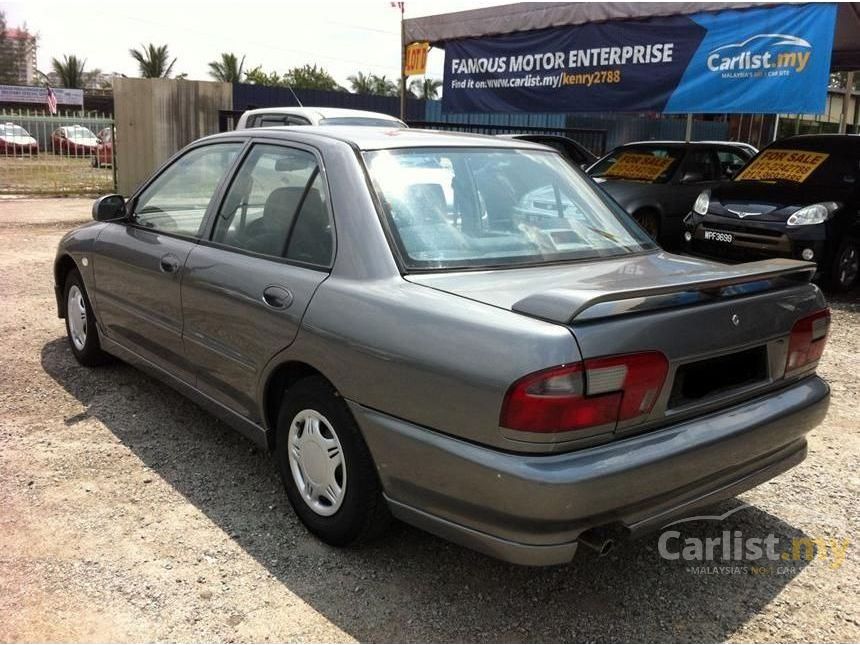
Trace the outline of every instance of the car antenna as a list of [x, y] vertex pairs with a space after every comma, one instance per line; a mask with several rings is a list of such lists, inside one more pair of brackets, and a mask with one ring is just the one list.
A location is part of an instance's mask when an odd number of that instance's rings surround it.
[[288, 83], [287, 87], [296, 101], [297, 101], [299, 107], [304, 107], [302, 103], [292, 88]]

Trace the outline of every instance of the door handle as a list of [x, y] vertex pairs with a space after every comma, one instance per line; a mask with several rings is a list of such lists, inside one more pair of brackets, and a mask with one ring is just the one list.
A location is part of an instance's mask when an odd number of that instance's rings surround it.
[[174, 273], [179, 268], [180, 264], [178, 258], [171, 254], [167, 254], [160, 259], [160, 268], [162, 272], [169, 273]]
[[265, 304], [271, 308], [276, 309], [287, 309], [292, 303], [293, 297], [290, 291], [284, 288], [273, 285], [265, 288], [262, 295], [262, 299]]

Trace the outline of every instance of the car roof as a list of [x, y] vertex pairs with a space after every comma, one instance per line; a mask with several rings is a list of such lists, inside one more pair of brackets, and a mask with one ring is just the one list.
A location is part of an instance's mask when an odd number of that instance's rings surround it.
[[322, 118], [349, 117], [382, 118], [384, 119], [398, 121], [400, 120], [388, 114], [363, 110], [343, 108], [302, 106], [303, 107], [296, 106], [292, 107], [277, 107], [257, 108], [245, 111], [245, 115], [268, 114], [284, 114]]
[[814, 149], [823, 148], [837, 152], [850, 153], [855, 153], [860, 152], [860, 135], [854, 134], [808, 134], [804, 135], [795, 135], [775, 141], [768, 147], [774, 147], [783, 146], [789, 143], [802, 149]]
[[266, 136], [282, 137], [286, 139], [294, 139], [319, 137], [344, 142], [360, 150], [370, 150], [425, 147], [474, 147], [549, 150], [546, 146], [524, 140], [465, 133], [429, 130], [362, 126], [275, 126], [271, 127], [245, 129], [213, 135], [208, 139], [229, 137], [238, 134], [257, 137]]
[[670, 145], [679, 147], [684, 146], [700, 146], [723, 145], [749, 148], [754, 146], [743, 142], [723, 141], [691, 141], [689, 142], [677, 140], [648, 140], [646, 141], [640, 141], [630, 142], [617, 147], [637, 145]]

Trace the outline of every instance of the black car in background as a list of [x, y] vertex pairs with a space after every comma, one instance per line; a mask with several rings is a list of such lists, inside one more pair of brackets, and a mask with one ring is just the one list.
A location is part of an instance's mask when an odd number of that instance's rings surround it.
[[747, 261], [773, 257], [784, 257], [815, 261], [818, 265], [818, 278], [837, 290], [847, 290], [857, 282], [860, 267], [860, 135], [800, 135], [774, 142], [757, 155], [733, 180], [701, 193], [686, 221], [685, 243], [692, 253], [727, 260]]
[[498, 135], [506, 138], [523, 140], [546, 145], [555, 149], [572, 163], [584, 169], [593, 164], [599, 158], [587, 148], [577, 141], [566, 136], [547, 134], [521, 133], [523, 134], [514, 134]]
[[728, 142], [693, 142], [653, 141], [626, 144], [614, 149], [588, 169], [588, 173], [661, 245], [671, 248], [679, 247], [682, 243], [683, 219], [689, 212], [698, 195], [703, 191], [732, 176], [754, 155], [755, 149], [748, 145]]

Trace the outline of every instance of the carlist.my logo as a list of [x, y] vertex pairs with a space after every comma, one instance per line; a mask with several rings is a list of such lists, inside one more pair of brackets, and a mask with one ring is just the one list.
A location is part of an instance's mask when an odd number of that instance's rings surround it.
[[773, 33], [763, 33], [754, 35], [740, 42], [726, 44], [712, 50], [707, 57], [707, 67], [713, 72], [722, 72], [724, 76], [740, 76], [785, 74], [793, 72], [800, 73], [807, 67], [812, 53], [812, 46], [807, 40], [793, 35]]

